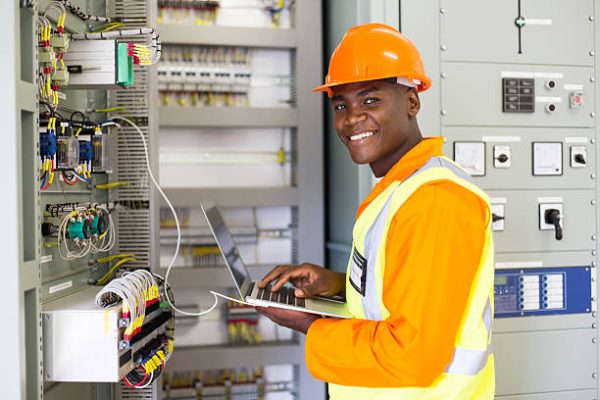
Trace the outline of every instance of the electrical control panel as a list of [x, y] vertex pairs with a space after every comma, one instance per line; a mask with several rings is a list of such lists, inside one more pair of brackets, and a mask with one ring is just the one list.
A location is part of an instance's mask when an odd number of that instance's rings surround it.
[[592, 309], [591, 300], [592, 296], [591, 267], [578, 267], [543, 269], [535, 268], [524, 270], [497, 270], [494, 282], [494, 311], [497, 318], [514, 317], [519, 316], [591, 313]]
[[[415, 42], [424, 58], [424, 65], [433, 78], [432, 92], [423, 94], [422, 121], [434, 119], [430, 133], [445, 136], [445, 153], [450, 155], [471, 174], [473, 181], [490, 196], [495, 254], [495, 319], [492, 340], [496, 363], [496, 398], [501, 399], [594, 399], [598, 397], [597, 265], [598, 235], [597, 97], [598, 68], [596, 64], [598, 11], [592, 0], [480, 2], [474, 0], [442, 1], [434, 5], [401, 3], [403, 32]], [[413, 22], [413, 18], [439, 20], [439, 26], [426, 32]]]

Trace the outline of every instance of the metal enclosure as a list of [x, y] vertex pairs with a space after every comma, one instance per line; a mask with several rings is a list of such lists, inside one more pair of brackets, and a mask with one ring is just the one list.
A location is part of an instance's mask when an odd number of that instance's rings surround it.
[[[432, 88], [423, 98], [425, 135], [441, 134], [446, 137], [445, 152], [468, 169], [476, 183], [490, 195], [493, 212], [498, 218], [494, 225], [496, 255], [495, 314], [493, 342], [496, 361], [496, 396], [500, 399], [522, 400], [555, 399], [596, 399], [598, 395], [598, 361], [596, 301], [596, 270], [598, 219], [597, 207], [596, 118], [596, 96], [597, 12], [594, 0], [560, 1], [516, 0], [505, 2], [462, 0], [441, 2], [401, 2], [401, 31], [413, 40], [422, 53], [426, 69], [433, 80]], [[561, 220], [547, 220], [547, 210], [556, 210]], [[562, 239], [558, 240], [558, 226], [562, 229]], [[580, 280], [572, 274], [577, 271], [582, 274]], [[424, 29], [423, 19], [431, 22]], [[559, 280], [560, 284], [549, 283], [553, 279]]]
[[[139, 139], [135, 130], [124, 129], [124, 135], [132, 135], [111, 151], [114, 175], [97, 177], [96, 183], [106, 183], [112, 180], [125, 180], [119, 173], [129, 172], [126, 179], [144, 190], [118, 189], [109, 195], [108, 191], [96, 190], [90, 184], [41, 192], [38, 187], [39, 159], [39, 133], [38, 56], [36, 23], [38, 16], [49, 4], [50, 0], [28, 1], [3, 1], [0, 28], [7, 41], [6, 48], [9, 60], [1, 68], [5, 92], [2, 100], [7, 122], [6, 127], [7, 137], [2, 147], [2, 161], [6, 177], [2, 181], [3, 196], [0, 203], [5, 211], [3, 235], [4, 243], [1, 278], [8, 288], [6, 292], [7, 327], [0, 336], [8, 344], [1, 375], [12, 383], [5, 388], [4, 397], [12, 399], [92, 399], [107, 400], [119, 397], [117, 385], [93, 383], [52, 383], [42, 375], [45, 362], [48, 372], [65, 360], [65, 349], [58, 350], [54, 360], [43, 360], [42, 332], [51, 332], [56, 335], [63, 335], [65, 326], [55, 320], [54, 329], [42, 326], [41, 309], [52, 310], [53, 305], [63, 309], [77, 306], [90, 278], [101, 270], [93, 269], [94, 259], [61, 260], [54, 247], [42, 246], [41, 224], [46, 205], [60, 203], [79, 203], [117, 201], [150, 201], [149, 209], [127, 213], [116, 218], [121, 230], [119, 252], [135, 251], [139, 256], [140, 265], [154, 265], [151, 227], [159, 221], [153, 217], [159, 208], [152, 209], [153, 195], [148, 187], [145, 160], [139, 157], [134, 160], [130, 156], [142, 154], [135, 141]], [[151, 95], [152, 73], [136, 68], [137, 87], [113, 92], [111, 97], [105, 90], [70, 90], [60, 103], [66, 113], [80, 110], [87, 113], [108, 105], [126, 107], [130, 117], [137, 117], [148, 140], [152, 158], [152, 129], [155, 119], [151, 109], [154, 99]], [[98, 1], [72, 0], [71, 4], [92, 15], [110, 15], [123, 18], [131, 26], [150, 26], [154, 17], [152, 4], [143, 0], [125, 3], [136, 11], [124, 8], [124, 1]], [[67, 12], [66, 32], [82, 32], [87, 29], [87, 23]], [[156, 399], [153, 387], [128, 394], [130, 399]], [[115, 322], [114, 317], [98, 311], [96, 321], [102, 327], [105, 322]], [[104, 339], [104, 329], [90, 333], [86, 340], [92, 342], [100, 335]], [[93, 296], [87, 296], [81, 306], [93, 304]], [[97, 381], [116, 379], [100, 376]], [[126, 154], [116, 155], [117, 147]], [[54, 338], [48, 337], [47, 344]]]

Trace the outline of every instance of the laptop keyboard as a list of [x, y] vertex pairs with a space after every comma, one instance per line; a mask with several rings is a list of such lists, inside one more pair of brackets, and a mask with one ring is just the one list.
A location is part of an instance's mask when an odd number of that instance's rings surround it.
[[[305, 299], [295, 297], [294, 292], [295, 288], [281, 287], [278, 291], [274, 292], [271, 291], [272, 285], [268, 285], [263, 289], [259, 289], [256, 298], [262, 300], [278, 303], [290, 305], [298, 307], [305, 307]], [[256, 283], [252, 282], [247, 292], [248, 297], [252, 292], [255, 284]]]

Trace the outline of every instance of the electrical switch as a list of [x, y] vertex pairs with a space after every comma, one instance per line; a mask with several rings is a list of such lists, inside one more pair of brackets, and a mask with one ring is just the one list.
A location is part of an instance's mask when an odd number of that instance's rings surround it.
[[492, 231], [504, 231], [505, 227], [505, 204], [497, 204], [491, 203], [492, 221]]
[[454, 142], [454, 160], [460, 165], [472, 176], [481, 176], [485, 175], [485, 142]]
[[582, 91], [575, 91], [570, 93], [569, 102], [570, 108], [574, 109], [578, 109], [582, 107], [584, 103], [584, 95]]
[[585, 168], [587, 161], [587, 152], [585, 146], [571, 146], [570, 151], [570, 164], [572, 168]]
[[494, 168], [509, 168], [511, 165], [511, 149], [509, 145], [496, 145], [493, 150], [494, 154]]
[[563, 171], [562, 160], [562, 142], [533, 142], [533, 176], [543, 176], [562, 175]]
[[563, 240], [563, 221], [564, 219], [563, 204], [559, 203], [540, 203], [539, 206], [539, 212], [540, 230], [555, 230], [555, 240]]

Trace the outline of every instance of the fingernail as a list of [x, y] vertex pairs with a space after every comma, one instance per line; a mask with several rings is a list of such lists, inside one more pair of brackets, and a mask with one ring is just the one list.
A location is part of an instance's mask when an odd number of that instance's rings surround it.
[[298, 289], [296, 290], [295, 291], [295, 296], [303, 296], [304, 292], [302, 290]]

